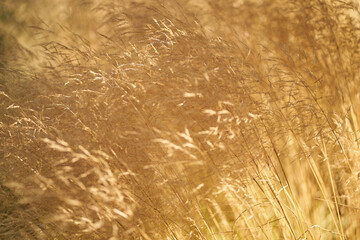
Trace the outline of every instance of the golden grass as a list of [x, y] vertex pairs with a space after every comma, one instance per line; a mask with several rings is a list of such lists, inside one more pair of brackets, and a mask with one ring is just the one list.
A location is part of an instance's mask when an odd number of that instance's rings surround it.
[[194, 0], [146, 1], [110, 0], [74, 1], [21, 0], [2, 2], [0, 16], [1, 47], [0, 104], [0, 239], [297, 239], [360, 239], [360, 175], [359, 128], [360, 100], [358, 90], [360, 84], [359, 3], [350, 1], [311, 0], [297, 1], [274, 0], [200, 1]]

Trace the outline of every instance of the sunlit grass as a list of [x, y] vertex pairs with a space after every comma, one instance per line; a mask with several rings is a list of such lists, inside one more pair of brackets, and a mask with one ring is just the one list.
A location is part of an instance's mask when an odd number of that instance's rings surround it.
[[0, 239], [356, 239], [360, 237], [359, 140], [359, 26], [359, 3], [348, 1], [211, 1], [57, 1], [33, 0], [1, 2], [0, 23], [1, 30], [0, 121]]

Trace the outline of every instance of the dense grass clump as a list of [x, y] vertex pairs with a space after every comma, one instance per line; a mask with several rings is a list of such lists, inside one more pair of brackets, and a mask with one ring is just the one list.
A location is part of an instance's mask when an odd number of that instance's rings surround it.
[[298, 1], [284, 0], [240, 0], [226, 1], [204, 0], [75, 1], [20, 0], [0, 2], [0, 158], [0, 239], [356, 239], [360, 238], [360, 157], [359, 144], [360, 94], [360, 31], [359, 4], [351, 1], [309, 0]]

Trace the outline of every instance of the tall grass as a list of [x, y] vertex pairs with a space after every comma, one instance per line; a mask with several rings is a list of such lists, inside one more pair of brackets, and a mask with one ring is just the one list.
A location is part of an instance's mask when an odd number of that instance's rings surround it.
[[72, 1], [21, 0], [1, 2], [0, 24], [1, 28], [0, 123], [0, 239], [350, 239], [360, 238], [360, 175], [359, 128], [360, 100], [358, 90], [360, 84], [359, 3], [349, 1], [304, 0], [184, 1], [112, 1]]

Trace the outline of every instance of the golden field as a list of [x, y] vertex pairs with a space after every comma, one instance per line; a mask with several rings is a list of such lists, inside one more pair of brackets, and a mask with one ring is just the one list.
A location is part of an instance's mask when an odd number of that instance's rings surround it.
[[212, 239], [217, 240], [254, 239], [360, 239], [360, 90], [360, 2], [348, 0], [259, 0], [78, 0], [3, 0], [0, 6], [0, 239], [75, 239], [179, 239]]

